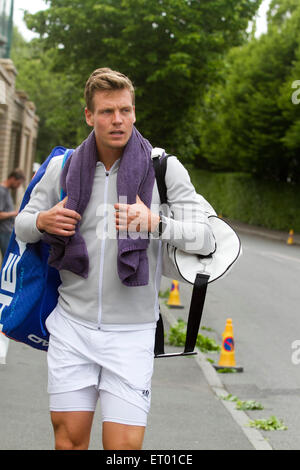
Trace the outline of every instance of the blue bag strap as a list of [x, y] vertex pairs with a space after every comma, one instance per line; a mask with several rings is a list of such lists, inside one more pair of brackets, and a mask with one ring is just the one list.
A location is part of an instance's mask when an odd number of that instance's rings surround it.
[[[66, 162], [68, 158], [73, 152], [73, 150], [67, 149], [64, 154], [62, 165], [61, 169], [63, 169]], [[64, 191], [62, 187], [61, 189], [60, 198], [60, 200], [63, 200], [66, 196], [67, 195]]]

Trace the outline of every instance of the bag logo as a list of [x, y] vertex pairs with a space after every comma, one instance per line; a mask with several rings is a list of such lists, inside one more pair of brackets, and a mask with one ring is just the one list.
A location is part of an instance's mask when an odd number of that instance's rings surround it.
[[[10, 252], [2, 272], [1, 281], [1, 289], [14, 294], [16, 290], [17, 278], [17, 267], [21, 258], [22, 257]], [[1, 319], [2, 312], [5, 306], [9, 306], [11, 303], [14, 295], [7, 295], [0, 292], [0, 305], [2, 304], [0, 311], [0, 321]]]
[[31, 335], [28, 335], [28, 339], [33, 342], [37, 344], [39, 344], [41, 343], [43, 347], [47, 347], [49, 346], [49, 342], [33, 334], [29, 334]]

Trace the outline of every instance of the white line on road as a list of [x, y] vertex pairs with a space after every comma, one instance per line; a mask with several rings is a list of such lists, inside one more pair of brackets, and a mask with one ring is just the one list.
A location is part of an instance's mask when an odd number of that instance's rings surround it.
[[298, 263], [300, 263], [300, 258], [297, 258], [287, 255], [280, 254], [276, 252], [268, 251], [258, 251], [254, 249], [250, 248], [247, 248], [243, 251], [251, 252], [259, 256], [265, 256], [272, 259], [276, 261], [290, 261]]
[[265, 256], [272, 257], [272, 259], [277, 258], [278, 258], [281, 260], [291, 261], [295, 262], [300, 263], [300, 259], [298, 258], [293, 257], [276, 253], [277, 252], [270, 252], [262, 251], [264, 252], [259, 252], [259, 254]]

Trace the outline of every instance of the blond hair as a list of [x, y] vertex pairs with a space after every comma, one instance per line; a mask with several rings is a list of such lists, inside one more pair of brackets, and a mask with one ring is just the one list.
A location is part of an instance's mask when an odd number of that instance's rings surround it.
[[94, 95], [97, 91], [103, 91], [127, 89], [129, 90], [132, 96], [132, 102], [134, 105], [135, 98], [135, 94], [133, 85], [130, 79], [123, 74], [117, 71], [113, 71], [112, 69], [108, 68], [98, 68], [91, 74], [86, 83], [84, 95], [87, 107], [89, 111], [94, 111], [94, 105], [93, 101]]

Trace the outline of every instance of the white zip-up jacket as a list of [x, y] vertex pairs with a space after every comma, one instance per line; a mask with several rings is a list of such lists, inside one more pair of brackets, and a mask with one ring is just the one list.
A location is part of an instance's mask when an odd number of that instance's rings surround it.
[[[121, 330], [154, 328], [159, 316], [159, 301], [158, 296], [161, 277], [162, 243], [157, 233], [151, 234], [147, 253], [149, 264], [149, 282], [147, 286], [132, 287], [124, 286], [120, 281], [117, 270], [117, 260], [118, 246], [114, 215], [114, 204], [118, 202], [117, 189], [117, 176], [120, 160], [118, 160], [108, 172], [102, 162], [97, 163], [91, 197], [80, 222], [80, 232], [85, 241], [89, 257], [89, 274], [87, 280], [67, 270], [60, 270], [61, 283], [59, 290], [58, 307], [63, 315], [88, 327], [106, 330]], [[168, 157], [166, 180], [168, 201], [172, 211], [172, 218], [163, 216], [164, 226], [163, 239], [184, 251], [206, 255], [214, 251], [215, 247], [214, 239], [208, 219], [196, 197], [196, 193], [187, 171], [176, 157]], [[52, 158], [43, 177], [33, 190], [29, 202], [16, 218], [15, 223], [16, 236], [23, 242], [35, 243], [41, 239], [42, 233], [36, 227], [38, 212], [48, 210], [60, 201], [60, 178], [63, 155]], [[160, 201], [157, 185], [155, 181], [152, 196], [151, 210], [158, 214]], [[197, 239], [195, 243], [195, 233], [197, 233]]]

